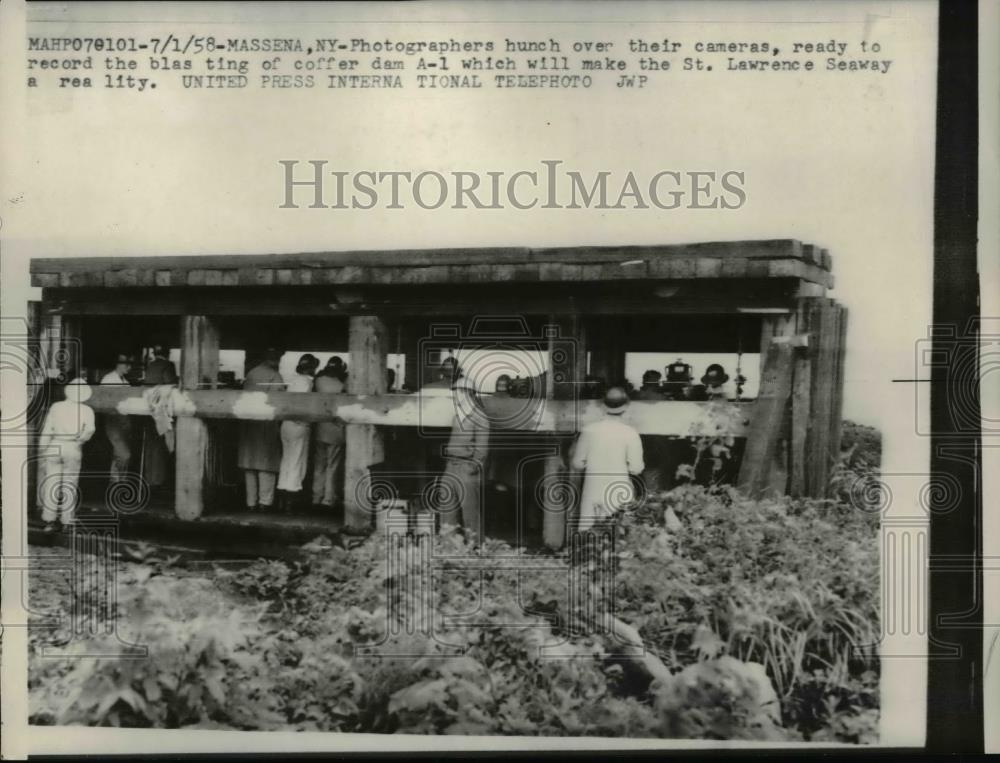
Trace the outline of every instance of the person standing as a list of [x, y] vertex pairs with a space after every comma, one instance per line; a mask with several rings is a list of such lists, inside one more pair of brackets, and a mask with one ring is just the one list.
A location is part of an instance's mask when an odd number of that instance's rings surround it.
[[90, 440], [96, 430], [93, 410], [85, 404], [91, 395], [91, 389], [81, 378], [74, 378], [65, 388], [65, 400], [54, 403], [49, 409], [42, 426], [39, 442], [39, 453], [42, 459], [43, 477], [39, 481], [39, 490], [41, 494], [42, 516], [46, 533], [55, 532], [57, 520], [65, 526], [73, 524], [79, 497], [78, 486], [83, 444]]
[[[169, 482], [170, 471], [170, 451], [162, 435], [158, 431], [154, 420], [150, 418], [145, 423], [143, 430], [143, 476], [150, 488], [157, 491]], [[168, 350], [162, 345], [154, 345], [153, 350], [153, 358], [146, 365], [143, 381], [145, 387], [177, 384], [178, 377], [175, 365], [169, 358]]]
[[[290, 511], [302, 491], [302, 487], [307, 468], [311, 425], [307, 422], [295, 420], [283, 420], [280, 426], [280, 434], [282, 450], [277, 487], [280, 493], [280, 510]], [[294, 373], [286, 382], [286, 390], [290, 392], [303, 393], [312, 391], [314, 382], [313, 376], [320, 362], [314, 355], [306, 353], [300, 357]]]
[[[110, 478], [113, 483], [125, 480], [130, 468], [132, 449], [132, 421], [129, 416], [117, 413], [107, 413], [102, 416], [102, 429], [112, 449], [112, 458], [110, 468]], [[115, 368], [101, 378], [100, 385], [131, 385], [128, 376], [132, 368], [131, 358], [123, 353], [119, 353], [116, 358]]]
[[[276, 482], [282, 455], [279, 431], [281, 425], [276, 421], [241, 421], [237, 465], [244, 473], [246, 492], [246, 505], [249, 510], [273, 508]], [[265, 392], [280, 391], [284, 389], [284, 382], [278, 370], [281, 353], [270, 347], [265, 353], [262, 361], [248, 372], [244, 381], [243, 390], [247, 392]]]
[[642, 443], [637, 430], [621, 421], [621, 416], [627, 409], [629, 402], [628, 394], [622, 387], [611, 387], [604, 396], [605, 417], [584, 426], [577, 441], [572, 460], [573, 468], [584, 472], [579, 511], [578, 529], [581, 533], [589, 531], [597, 524], [610, 519], [635, 499], [631, 476], [640, 474], [644, 468]]
[[[338, 420], [320, 422], [314, 428], [314, 452], [312, 494], [312, 503], [316, 510], [326, 512], [334, 507], [338, 499], [338, 474], [343, 461], [345, 434], [344, 423]], [[315, 392], [327, 394], [341, 394], [344, 390], [344, 384], [335, 371], [330, 368], [326, 368], [315, 377]]]
[[[668, 443], [665, 437], [657, 435], [641, 435], [645, 465], [641, 478], [641, 487], [647, 494], [660, 490], [664, 481], [665, 476], [663, 471], [667, 458]], [[656, 369], [649, 369], [642, 375], [642, 385], [637, 396], [638, 401], [661, 402], [667, 399], [661, 388], [662, 375]]]
[[445, 450], [445, 464], [443, 473], [439, 480], [441, 503], [438, 508], [442, 524], [458, 525], [461, 521], [468, 538], [478, 545], [482, 542], [482, 491], [484, 470], [489, 448], [490, 427], [483, 406], [471, 384], [462, 374], [460, 369], [455, 363], [453, 390], [455, 405], [455, 412], [450, 437]]

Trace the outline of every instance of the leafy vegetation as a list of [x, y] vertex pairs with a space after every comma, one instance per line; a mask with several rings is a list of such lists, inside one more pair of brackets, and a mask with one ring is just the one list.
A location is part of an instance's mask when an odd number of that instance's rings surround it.
[[[533, 555], [491, 539], [476, 554], [458, 532], [447, 532], [401, 548], [377, 536], [348, 551], [320, 538], [309, 545], [303, 562], [258, 561], [238, 569], [197, 570], [139, 546], [120, 565], [116, 606], [101, 610], [118, 629], [74, 638], [67, 623], [31, 630], [31, 722], [38, 724], [285, 729], [390, 733], [568, 735], [872, 742], [877, 739], [879, 675], [872, 648], [878, 641], [877, 519], [838, 500], [749, 500], [729, 488], [689, 485], [654, 495], [621, 518], [614, 547], [592, 555]], [[70, 594], [55, 571], [38, 570], [31, 594], [36, 618], [95, 601], [94, 590]], [[859, 429], [840, 473], [843, 478], [873, 477], [878, 454]], [[433, 584], [424, 573], [433, 559]], [[138, 657], [130, 643], [149, 650]]]

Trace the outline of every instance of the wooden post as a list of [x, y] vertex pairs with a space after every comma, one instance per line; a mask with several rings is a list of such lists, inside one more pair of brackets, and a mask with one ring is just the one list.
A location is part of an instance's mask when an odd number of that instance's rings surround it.
[[[374, 424], [347, 424], [346, 429], [345, 456], [345, 481], [343, 493], [345, 504], [345, 529], [358, 532], [366, 531], [370, 527], [374, 513], [368, 496], [363, 494], [370, 466], [384, 460], [384, 447], [381, 430]], [[349, 336], [348, 393], [359, 395], [378, 395], [386, 393], [386, 375], [387, 328], [382, 319], [377, 315], [350, 316]]]
[[205, 316], [185, 316], [182, 320], [182, 328], [180, 381], [183, 389], [188, 390], [216, 388], [219, 368], [219, 339], [218, 328], [212, 320]]
[[[591, 368], [590, 373], [603, 379], [608, 386], [615, 385], [624, 375], [624, 353], [621, 349], [619, 341], [620, 337], [618, 330], [611, 320], [605, 318], [591, 326], [591, 330], [587, 332], [588, 348], [591, 354]], [[584, 352], [584, 365], [586, 362], [586, 356]]]
[[835, 461], [839, 458], [841, 447], [841, 436], [843, 413], [843, 403], [845, 379], [844, 373], [845, 369], [846, 339], [848, 312], [846, 307], [837, 306], [839, 327], [835, 365], [835, 372], [830, 440], [831, 453]]
[[[576, 400], [585, 373], [586, 363], [586, 350], [583, 324], [578, 315], [549, 317], [548, 355], [548, 383], [546, 387], [546, 399]], [[572, 493], [567, 485], [565, 490], [545, 490], [546, 503], [543, 507], [543, 541], [549, 548], [558, 549], [565, 545], [568, 515], [573, 508], [562, 498]], [[557, 451], [545, 459], [543, 478], [546, 482], [569, 479], [568, 469], [561, 452], [561, 440], [553, 439], [553, 445]]]
[[791, 424], [789, 463], [789, 493], [794, 497], [806, 496], [806, 463], [810, 408], [811, 362], [807, 354], [803, 353], [795, 358], [793, 369]]
[[[193, 417], [177, 417], [175, 424], [176, 461], [175, 500], [175, 513], [180, 519], [191, 520], [200, 517], [204, 510], [204, 491], [206, 472], [206, 458], [209, 442], [208, 424], [204, 419]], [[181, 388], [187, 390], [214, 388], [219, 364], [219, 336], [217, 328], [209, 317], [190, 315], [181, 317]]]
[[[66, 375], [66, 381], [82, 373], [82, 323], [79, 316], [62, 316], [60, 320], [59, 335], [59, 342], [60, 352], [56, 364], [60, 371]], [[100, 381], [87, 379], [87, 381]]]
[[786, 419], [787, 405], [791, 390], [793, 357], [792, 343], [786, 338], [772, 338], [769, 343], [764, 372], [762, 376], [757, 400], [755, 404], [738, 481], [738, 486], [750, 495], [756, 495], [770, 487], [774, 462]]
[[[794, 449], [787, 437], [789, 416], [786, 410], [779, 431], [779, 439], [774, 448], [772, 461], [767, 468], [767, 487], [774, 492], [782, 494], [787, 492], [790, 473], [794, 468], [791, 462]], [[791, 313], [786, 314], [764, 315], [761, 322], [760, 359], [760, 379], [763, 383], [769, 348], [773, 339], [778, 338], [783, 341], [794, 334], [796, 330], [796, 316]]]
[[805, 495], [821, 498], [827, 494], [829, 476], [833, 460], [839, 454], [831, 453], [831, 441], [834, 400], [834, 392], [837, 382], [837, 345], [840, 333], [838, 307], [829, 299], [805, 299], [801, 315], [809, 335], [811, 366], [809, 428], [807, 440]]

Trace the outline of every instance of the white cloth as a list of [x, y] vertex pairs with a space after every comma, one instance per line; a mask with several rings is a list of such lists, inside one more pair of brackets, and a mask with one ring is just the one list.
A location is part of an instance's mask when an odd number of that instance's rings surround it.
[[[308, 455], [308, 447], [311, 427], [308, 423], [291, 420], [281, 422], [280, 432], [282, 447], [282, 454], [277, 485], [278, 489], [290, 492], [301, 492], [307, 467]], [[287, 391], [303, 393], [312, 391], [313, 386], [313, 377], [302, 374], [295, 374], [287, 380]]]
[[113, 370], [102, 376], [100, 383], [102, 385], [125, 385], [129, 383], [124, 377], [115, 370]]
[[574, 451], [572, 464], [574, 468], [585, 471], [580, 503], [578, 528], [581, 532], [590, 529], [596, 522], [610, 517], [634, 499], [634, 492], [630, 476], [641, 473], [644, 467], [641, 439], [637, 431], [614, 416], [608, 415], [601, 420], [587, 425], [582, 429]]

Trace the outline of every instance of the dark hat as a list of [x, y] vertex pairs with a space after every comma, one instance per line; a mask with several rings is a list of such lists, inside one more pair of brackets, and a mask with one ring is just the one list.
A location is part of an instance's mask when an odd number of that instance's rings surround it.
[[705, 374], [701, 378], [702, 385], [711, 386], [718, 386], [724, 384], [729, 380], [729, 376], [725, 372], [723, 368], [720, 364], [712, 364], [707, 367]]
[[642, 378], [642, 384], [658, 384], [662, 378], [662, 374], [660, 372], [651, 369], [644, 372]]
[[313, 355], [309, 353], [301, 355], [296, 367], [296, 373], [312, 373], [319, 367], [319, 360]]
[[342, 358], [338, 356], [334, 355], [329, 358], [326, 365], [327, 368], [343, 368], [345, 364]]
[[605, 393], [603, 402], [606, 412], [613, 415], [618, 415], [623, 413], [627, 407], [630, 399], [626, 391], [620, 387], [612, 387]]
[[132, 358], [128, 354], [124, 353], [117, 353], [115, 364], [126, 363], [133, 363]]

